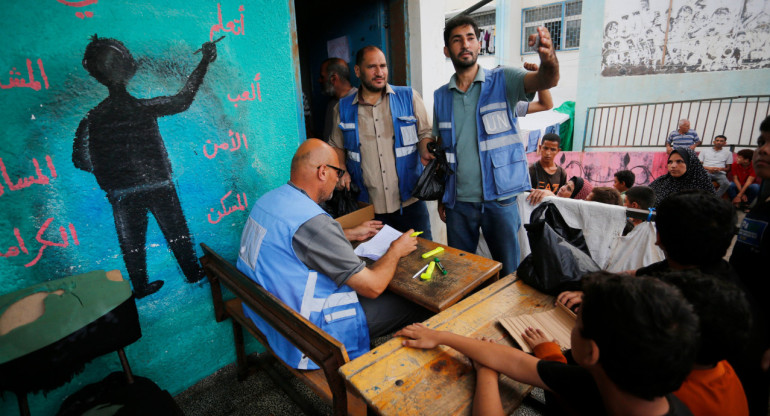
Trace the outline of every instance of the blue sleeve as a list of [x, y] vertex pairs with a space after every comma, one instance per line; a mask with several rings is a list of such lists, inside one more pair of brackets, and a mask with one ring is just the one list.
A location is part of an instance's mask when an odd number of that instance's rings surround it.
[[524, 76], [529, 72], [521, 68], [503, 67], [503, 69], [506, 85], [506, 94], [509, 103], [514, 104], [520, 101], [532, 101], [535, 95], [534, 93], [526, 94], [524, 86]]
[[695, 130], [691, 130], [691, 132], [694, 137], [695, 142], [701, 142], [701, 140], [700, 138]]

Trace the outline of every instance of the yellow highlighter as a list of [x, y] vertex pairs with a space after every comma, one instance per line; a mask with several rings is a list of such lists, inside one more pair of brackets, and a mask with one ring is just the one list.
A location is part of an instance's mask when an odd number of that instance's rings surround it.
[[416, 237], [423, 233], [423, 231], [417, 231], [410, 234], [410, 237]]
[[421, 280], [431, 280], [432, 276], [435, 266], [435, 261], [431, 261], [428, 266], [426, 272], [421, 274], [420, 276]]
[[422, 253], [422, 257], [423, 259], [431, 257], [440, 253], [444, 251], [443, 247], [438, 247], [435, 249], [430, 251], [423, 254]]

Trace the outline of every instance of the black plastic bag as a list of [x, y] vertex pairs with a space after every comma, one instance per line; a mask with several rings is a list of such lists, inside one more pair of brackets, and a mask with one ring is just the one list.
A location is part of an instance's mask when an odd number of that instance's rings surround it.
[[331, 198], [327, 201], [321, 204], [322, 208], [334, 218], [342, 216], [360, 209], [357, 201], [360, 190], [358, 186], [351, 182], [350, 185], [350, 189], [335, 190]]
[[446, 180], [448, 176], [454, 173], [449, 167], [444, 150], [438, 148], [435, 142], [430, 142], [428, 145], [428, 151], [436, 157], [428, 163], [418, 180], [412, 193], [412, 196], [424, 201], [436, 200], [441, 199], [444, 193]]
[[583, 276], [588, 273], [600, 270], [599, 266], [592, 258], [586, 245], [582, 230], [569, 227], [554, 204], [550, 202], [544, 202], [532, 212], [530, 223], [524, 226], [527, 231], [531, 252], [518, 267], [517, 274], [525, 283], [540, 291], [554, 296], [565, 290], [578, 290]]

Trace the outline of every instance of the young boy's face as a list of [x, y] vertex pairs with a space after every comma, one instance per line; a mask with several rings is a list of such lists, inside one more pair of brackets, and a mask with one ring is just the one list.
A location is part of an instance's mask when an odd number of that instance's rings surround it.
[[613, 187], [620, 192], [623, 192], [627, 190], [629, 188], [626, 188], [625, 184], [619, 181], [616, 175], [613, 179], [614, 180]]
[[747, 167], [751, 161], [739, 155], [736, 155], [736, 160], [738, 164], [742, 166]]
[[545, 163], [545, 164], [549, 164], [553, 162], [556, 155], [559, 153], [560, 149], [558, 143], [558, 142], [547, 140], [542, 142], [540, 146], [541, 157], [541, 161]]

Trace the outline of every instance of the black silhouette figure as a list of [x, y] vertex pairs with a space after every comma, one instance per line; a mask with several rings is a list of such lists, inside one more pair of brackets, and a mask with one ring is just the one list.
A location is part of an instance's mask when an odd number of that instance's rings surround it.
[[158, 127], [157, 118], [182, 112], [189, 108], [203, 80], [209, 64], [216, 59], [216, 46], [210, 42], [203, 44], [201, 61], [188, 78], [184, 86], [176, 95], [137, 100], [127, 92], [126, 85], [135, 74], [137, 65], [128, 49], [118, 40], [94, 36], [86, 48], [82, 65], [94, 78], [109, 89], [109, 96], [97, 106], [89, 111], [78, 127], [73, 148], [73, 162], [75, 167], [92, 173], [112, 204], [116, 228], [123, 257], [137, 299], [159, 291], [164, 282], [160, 280], [149, 282], [146, 263], [146, 236], [148, 221], [148, 211], [154, 215], [188, 282], [193, 283], [205, 277], [196, 257], [189, 231], [172, 178], [172, 170], [166, 149]]

